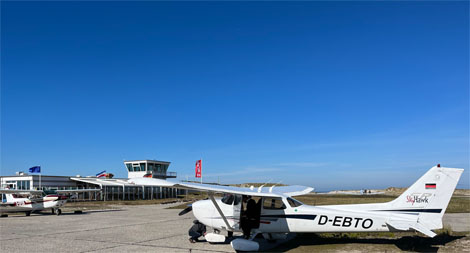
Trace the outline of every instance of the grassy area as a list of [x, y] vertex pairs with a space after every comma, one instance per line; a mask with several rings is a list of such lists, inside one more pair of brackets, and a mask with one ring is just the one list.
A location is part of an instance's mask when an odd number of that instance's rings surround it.
[[470, 197], [466, 196], [456, 196], [452, 197], [448, 207], [446, 210], [446, 213], [470, 213]]

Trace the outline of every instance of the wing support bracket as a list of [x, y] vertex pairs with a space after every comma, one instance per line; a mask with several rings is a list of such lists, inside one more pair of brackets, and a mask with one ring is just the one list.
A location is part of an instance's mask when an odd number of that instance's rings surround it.
[[216, 208], [219, 214], [222, 218], [227, 227], [228, 232], [229, 231], [233, 231], [233, 229], [229, 224], [227, 219], [220, 208], [216, 201], [212, 192], [210, 192], [208, 193], [209, 197]]

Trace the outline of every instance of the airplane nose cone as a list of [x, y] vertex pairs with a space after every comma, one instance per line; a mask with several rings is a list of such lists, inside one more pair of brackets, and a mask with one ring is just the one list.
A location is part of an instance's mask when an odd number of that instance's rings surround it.
[[202, 223], [208, 226], [212, 226], [211, 221], [212, 213], [214, 208], [210, 208], [212, 204], [210, 200], [201, 200], [192, 204], [193, 213], [194, 217]]

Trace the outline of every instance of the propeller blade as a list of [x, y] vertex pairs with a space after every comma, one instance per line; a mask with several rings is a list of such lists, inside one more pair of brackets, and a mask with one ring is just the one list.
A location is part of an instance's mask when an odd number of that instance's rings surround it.
[[188, 207], [181, 211], [178, 215], [181, 216], [191, 211], [192, 211], [192, 206], [188, 206]]

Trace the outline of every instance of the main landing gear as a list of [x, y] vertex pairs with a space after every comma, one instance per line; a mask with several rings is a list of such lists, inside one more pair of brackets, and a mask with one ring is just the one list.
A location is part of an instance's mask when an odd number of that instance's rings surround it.
[[55, 208], [50, 209], [52, 210], [52, 214], [61, 215], [62, 212], [60, 208], [54, 209]]

